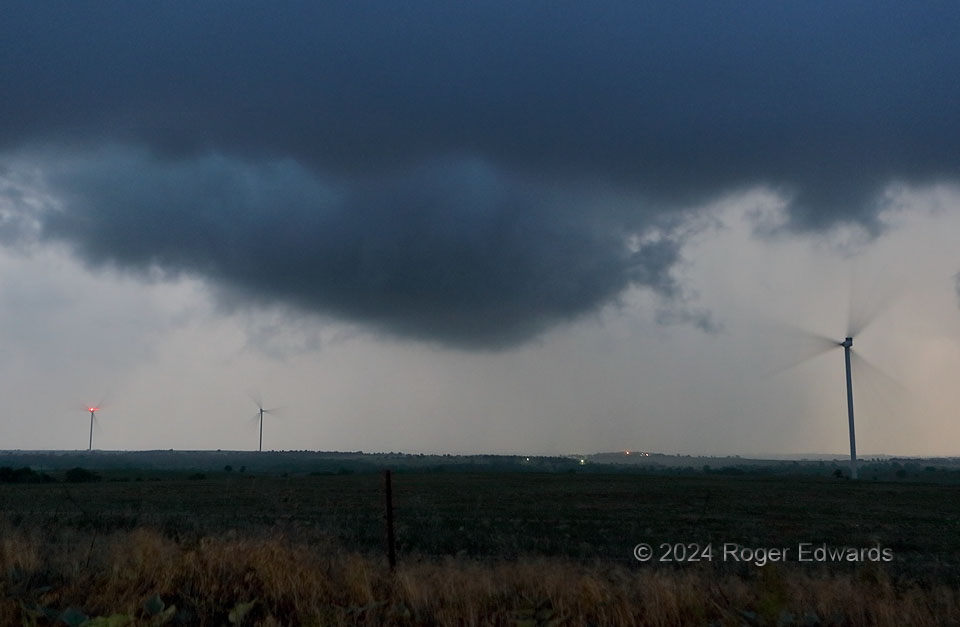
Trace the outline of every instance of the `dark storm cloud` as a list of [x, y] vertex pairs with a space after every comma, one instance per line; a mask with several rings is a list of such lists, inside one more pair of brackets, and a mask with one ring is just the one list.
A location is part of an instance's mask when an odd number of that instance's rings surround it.
[[960, 165], [960, 81], [955, 80], [960, 61], [960, 14], [951, 3], [847, 2], [764, 3], [502, 2], [383, 2], [267, 3], [131, 3], [127, 2], [7, 3], [0, 25], [0, 93], [0, 141], [6, 144], [42, 139], [139, 141], [174, 155], [211, 149], [292, 157], [308, 163], [360, 173], [442, 155], [465, 153], [544, 176], [607, 177], [682, 203], [743, 185], [766, 183], [793, 193], [796, 225], [823, 226], [845, 219], [871, 221], [871, 201], [881, 185], [893, 179], [915, 181], [957, 176]]
[[291, 161], [255, 166], [220, 156], [158, 163], [141, 153], [104, 153], [48, 172], [49, 182], [69, 209], [48, 211], [43, 218], [43, 237], [71, 242], [82, 257], [95, 265], [199, 274], [225, 290], [223, 302], [250, 301], [289, 303], [302, 310], [327, 312], [401, 334], [465, 346], [501, 346], [528, 338], [559, 321], [572, 319], [610, 301], [630, 285], [645, 285], [668, 298], [677, 292], [668, 272], [678, 258], [677, 242], [668, 236], [655, 236], [641, 246], [620, 223], [567, 207], [572, 201], [552, 192], [529, 188], [480, 163], [470, 162], [416, 168], [410, 172], [361, 181], [324, 181]]
[[[220, 3], [40, 2], [6, 3], [0, 16], [0, 151], [66, 146], [75, 155], [110, 144], [145, 149], [132, 169], [107, 158], [50, 181], [68, 200], [43, 232], [72, 242], [90, 261], [195, 272], [243, 292], [373, 322], [395, 331], [475, 343], [504, 342], [530, 336], [555, 321], [589, 312], [635, 283], [674, 293], [670, 275], [679, 242], [666, 237], [637, 250], [623, 244], [671, 212], [747, 186], [767, 185], [789, 197], [789, 228], [820, 229], [848, 221], [877, 229], [878, 196], [887, 184], [956, 179], [960, 170], [960, 81], [956, 80], [960, 15], [950, 3], [812, 2], [799, 3], [473, 2], [429, 2]], [[612, 208], [603, 203], [610, 188], [646, 202]], [[488, 164], [478, 174], [467, 163]], [[96, 167], [119, 167], [123, 176]]]

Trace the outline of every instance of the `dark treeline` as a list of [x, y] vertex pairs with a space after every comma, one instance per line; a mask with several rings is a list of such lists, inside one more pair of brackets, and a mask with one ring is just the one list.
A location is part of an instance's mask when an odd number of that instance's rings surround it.
[[[842, 459], [802, 460], [764, 460], [733, 457], [711, 457], [652, 454], [603, 453], [579, 456], [471, 455], [302, 451], [164, 451], [23, 452], [0, 452], [0, 483], [85, 482], [103, 480], [212, 477], [222, 474], [253, 476], [338, 475], [375, 473], [387, 469], [400, 473], [536, 473], [687, 476], [700, 475], [771, 477], [816, 477], [839, 480], [849, 479], [849, 463]], [[960, 484], [960, 460], [948, 458], [919, 459], [887, 458], [860, 460], [860, 478], [865, 481], [919, 482], [943, 484]]]
[[50, 483], [55, 480], [45, 473], [35, 471], [28, 467], [23, 467], [15, 469], [8, 466], [0, 467], [0, 483]]

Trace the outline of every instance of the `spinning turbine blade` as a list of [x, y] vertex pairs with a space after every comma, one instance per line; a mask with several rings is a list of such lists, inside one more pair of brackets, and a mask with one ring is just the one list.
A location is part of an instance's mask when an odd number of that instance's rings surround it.
[[796, 327], [790, 327], [780, 330], [779, 337], [788, 339], [790, 346], [788, 350], [791, 356], [789, 362], [775, 365], [767, 371], [766, 376], [775, 376], [797, 367], [805, 363], [837, 348], [841, 344], [837, 340]]
[[861, 374], [858, 377], [859, 380], [868, 379], [873, 379], [880, 382], [884, 389], [893, 391], [900, 395], [907, 397], [912, 397], [913, 393], [907, 388], [893, 377], [882, 370], [864, 357], [859, 352], [853, 351], [851, 355], [857, 373], [867, 373], [865, 377]]
[[901, 295], [901, 291], [888, 288], [884, 289], [875, 285], [873, 289], [869, 290], [871, 297], [865, 296], [863, 292], [855, 289], [856, 285], [853, 281], [851, 285], [848, 306], [847, 337], [857, 337], [863, 333], [880, 317], [888, 311]]
[[261, 395], [259, 393], [247, 391], [246, 393], [249, 399], [259, 408], [263, 408], [263, 403]]
[[876, 308], [872, 311], [868, 312], [862, 312], [855, 314], [851, 311], [849, 318], [848, 316], [847, 337], [856, 337], [862, 334], [887, 308], [890, 303], [885, 303], [881, 306]]

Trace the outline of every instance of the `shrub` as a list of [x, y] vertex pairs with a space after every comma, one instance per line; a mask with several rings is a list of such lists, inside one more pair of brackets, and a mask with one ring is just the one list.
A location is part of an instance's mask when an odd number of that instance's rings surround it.
[[102, 480], [101, 476], [91, 471], [79, 467], [75, 467], [65, 472], [65, 481], [71, 483], [78, 483], [97, 482]]

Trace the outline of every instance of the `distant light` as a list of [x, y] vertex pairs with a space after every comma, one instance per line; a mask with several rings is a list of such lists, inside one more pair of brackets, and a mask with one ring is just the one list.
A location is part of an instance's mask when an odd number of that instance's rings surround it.
[[525, 461], [529, 462], [531, 460], [529, 459], [531, 458], [527, 457], [526, 456]]
[[630, 455], [630, 451], [628, 449], [626, 452], [625, 450], [625, 455]]
[[586, 460], [581, 458], [579, 461], [580, 464], [583, 465], [587, 462], [584, 461]]

